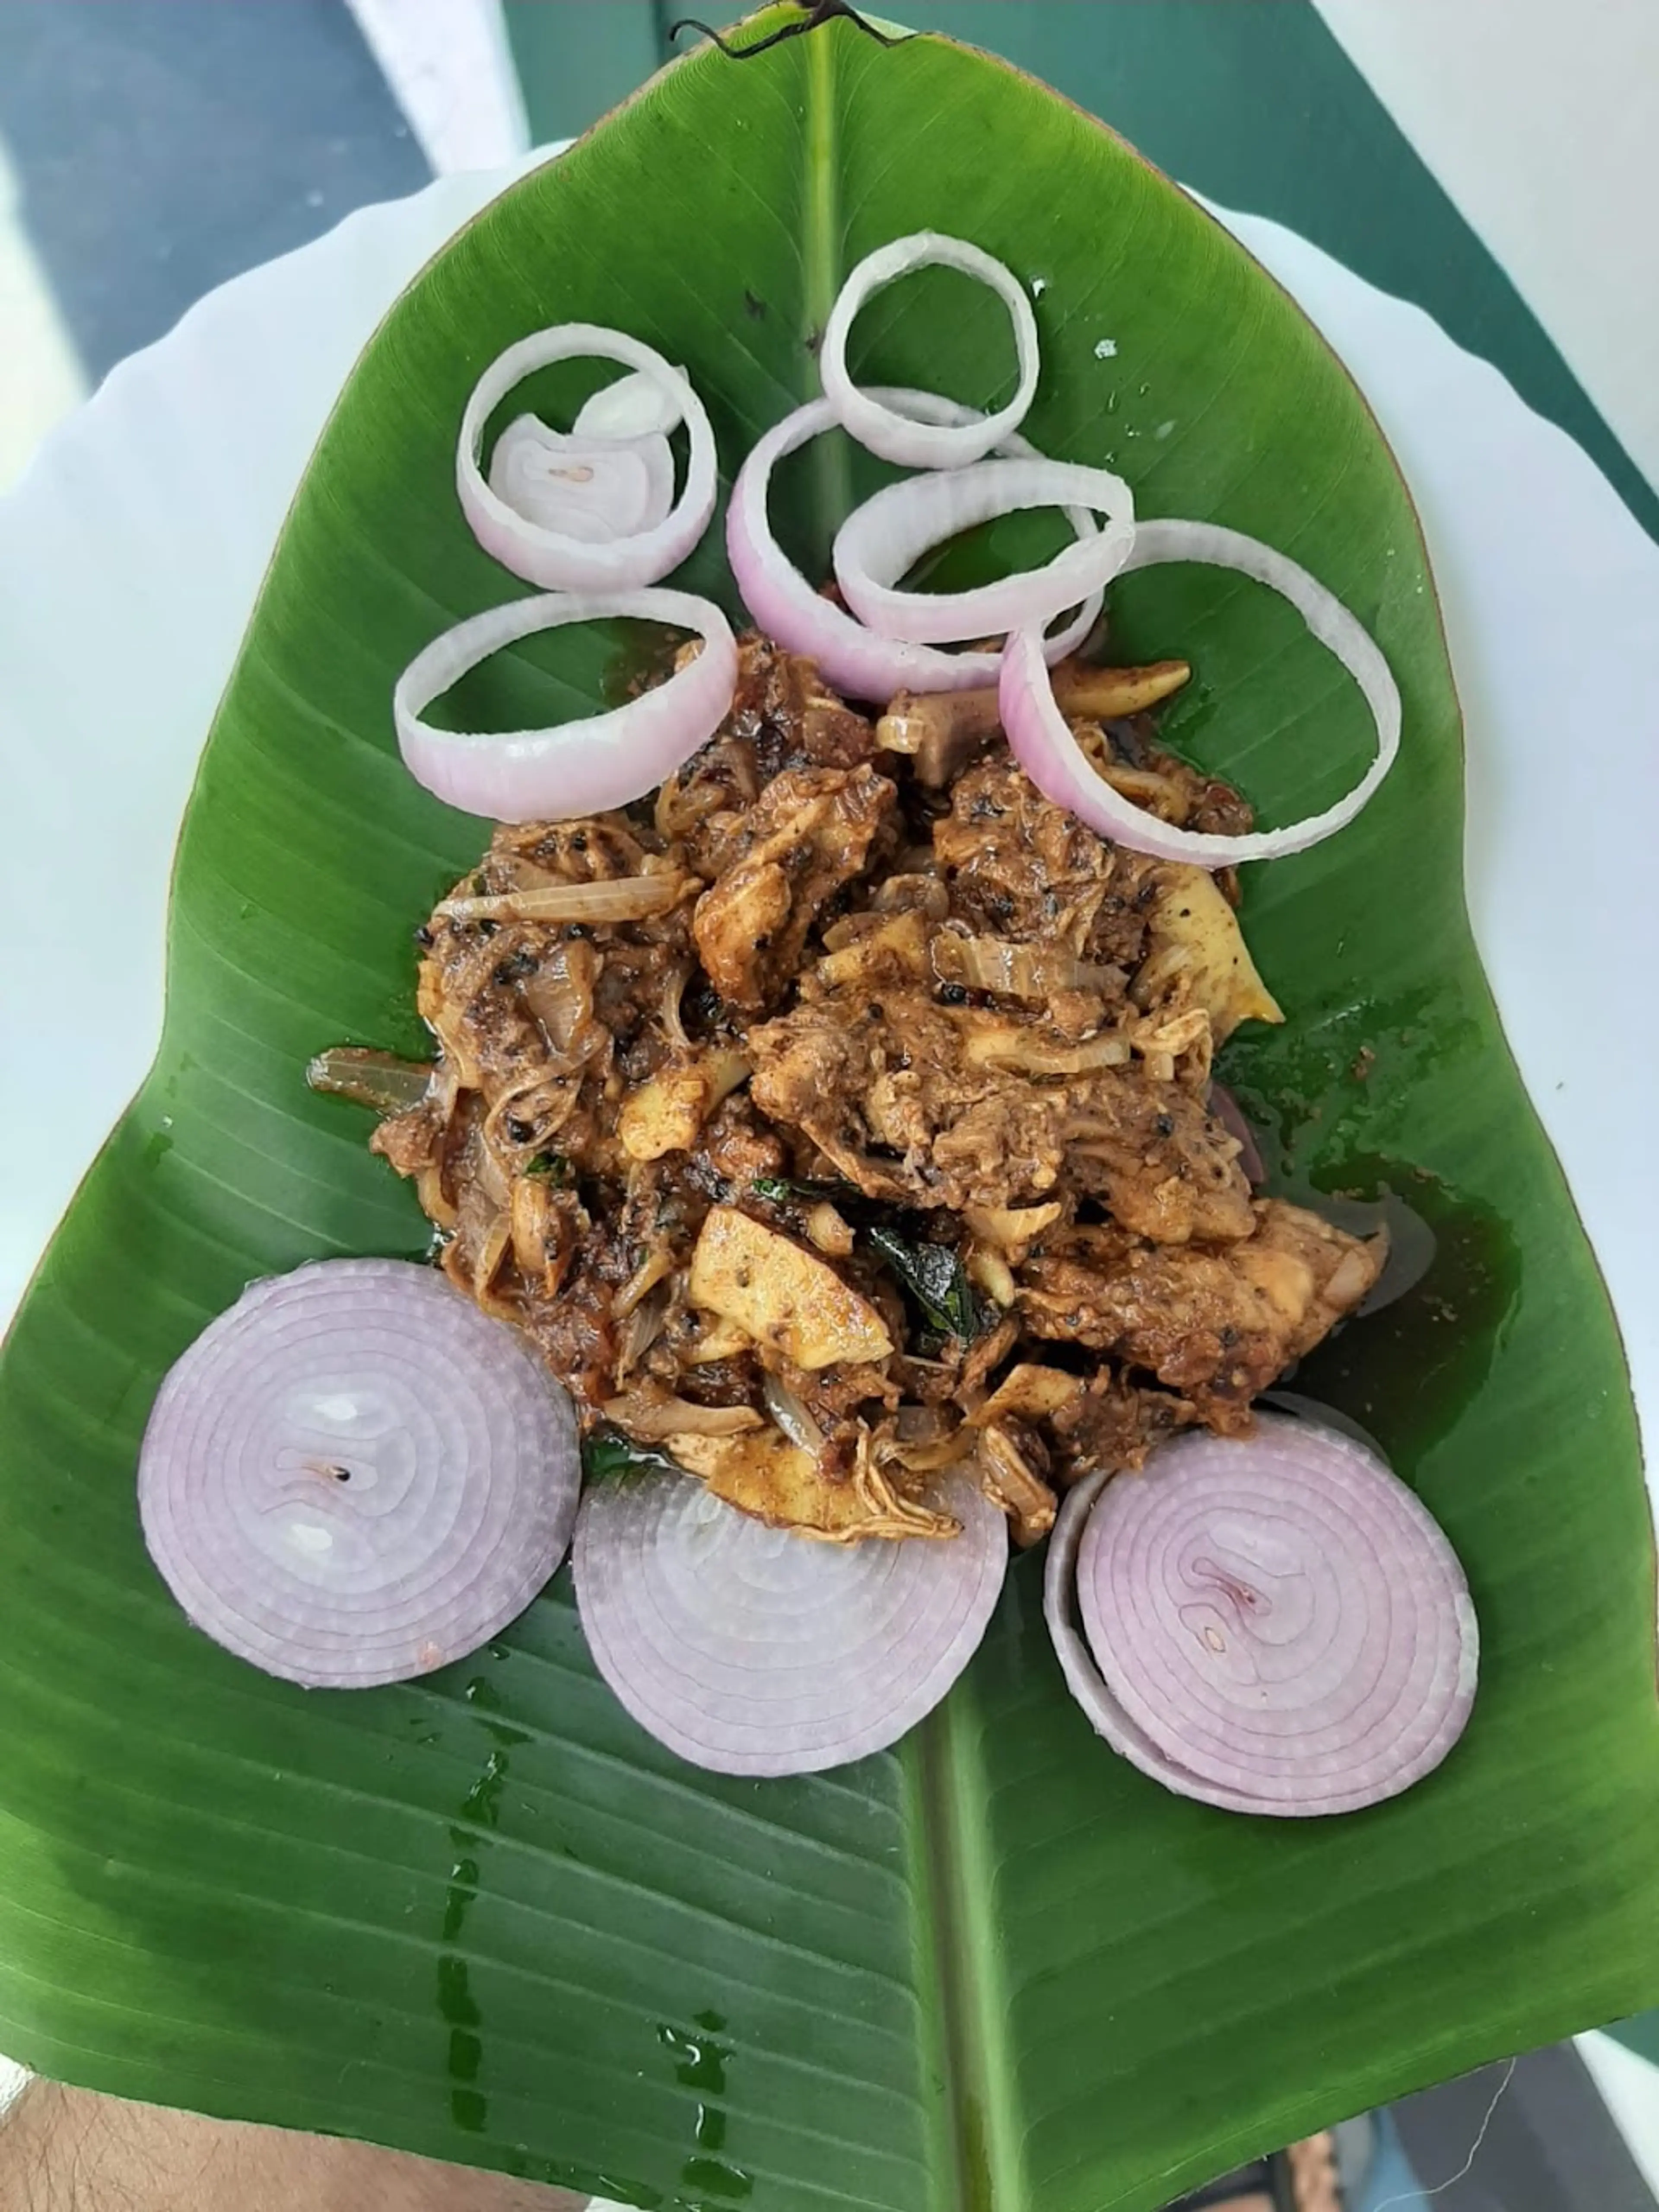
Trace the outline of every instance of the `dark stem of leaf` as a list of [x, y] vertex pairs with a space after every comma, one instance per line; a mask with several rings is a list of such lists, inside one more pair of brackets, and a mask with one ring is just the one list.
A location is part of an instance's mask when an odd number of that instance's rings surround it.
[[695, 18], [680, 19], [670, 27], [668, 36], [672, 44], [686, 29], [696, 30], [713, 41], [724, 55], [733, 60], [747, 60], [788, 40], [799, 37], [836, 18], [847, 20], [883, 47], [890, 47], [903, 41], [880, 31], [845, 0], [816, 0], [799, 19], [787, 23], [746, 46], [733, 46], [712, 27]]

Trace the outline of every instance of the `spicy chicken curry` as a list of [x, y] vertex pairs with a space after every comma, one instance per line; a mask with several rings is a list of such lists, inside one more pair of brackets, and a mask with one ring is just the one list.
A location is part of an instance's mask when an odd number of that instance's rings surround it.
[[[1281, 1018], [1239, 933], [1233, 881], [1109, 845], [1037, 793], [1004, 744], [993, 692], [897, 698], [878, 720], [826, 693], [811, 665], [754, 637], [724, 730], [653, 798], [623, 814], [505, 828], [420, 932], [419, 1008], [440, 1046], [435, 1066], [396, 1079], [373, 1054], [325, 1054], [313, 1080], [390, 1105], [371, 1142], [417, 1189], [453, 1282], [528, 1334], [571, 1391], [586, 1429], [669, 1457], [732, 1504], [775, 1525], [834, 1541], [955, 1533], [927, 1493], [942, 1467], [969, 1469], [1028, 1544], [1051, 1526], [1059, 1491], [1098, 1467], [1129, 1468], [1178, 1429], [1248, 1430], [1254, 1400], [1367, 1295], [1384, 1255], [1304, 1209], [1253, 1192], [1237, 1138], [1211, 1110], [1212, 1053], [1242, 1021]], [[1250, 826], [1245, 802], [1158, 746], [1146, 710], [1186, 678], [1181, 665], [1121, 671], [1070, 664], [1055, 672], [1057, 697], [1103, 775], [1170, 822], [1229, 833]]]

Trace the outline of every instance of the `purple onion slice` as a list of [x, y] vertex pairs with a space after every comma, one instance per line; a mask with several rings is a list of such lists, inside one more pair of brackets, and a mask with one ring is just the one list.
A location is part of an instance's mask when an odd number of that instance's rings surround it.
[[418, 1676], [479, 1648], [523, 1610], [555, 1571], [568, 1542], [581, 1480], [575, 1422], [568, 1397], [516, 1332], [485, 1316], [428, 1267], [368, 1258], [324, 1261], [256, 1283], [200, 1334], [163, 1380], [143, 1439], [137, 1480], [143, 1535], [155, 1565], [191, 1620], [224, 1647], [268, 1673], [313, 1687], [363, 1688]]
[[979, 1645], [1002, 1584], [1007, 1561], [1006, 1519], [975, 1486], [958, 1477], [939, 1499], [963, 1523], [958, 1536], [831, 1545], [766, 1527], [718, 1499], [690, 1478], [646, 1474], [588, 1488], [577, 1525], [574, 1558], [579, 1611], [595, 1664], [620, 1701], [647, 1731], [690, 1763], [714, 1771], [757, 1777], [816, 1772], [885, 1748], [920, 1722], [948, 1692]]
[[1044, 1609], [1067, 1684], [1100, 1735], [1143, 1771], [1176, 1792], [1230, 1810], [1293, 1817], [1352, 1811], [1399, 1794], [1437, 1766], [1462, 1734], [1474, 1702], [1478, 1664], [1478, 1626], [1463, 1574], [1447, 1539], [1419, 1499], [1378, 1458], [1346, 1434], [1266, 1413], [1247, 1440], [1190, 1433], [1162, 1448], [1142, 1475], [1092, 1475], [1067, 1495], [1050, 1541]]

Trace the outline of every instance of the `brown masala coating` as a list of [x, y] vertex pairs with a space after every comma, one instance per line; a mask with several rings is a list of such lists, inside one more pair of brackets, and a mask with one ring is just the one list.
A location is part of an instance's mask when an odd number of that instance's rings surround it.
[[[951, 1533], [926, 1493], [939, 1467], [969, 1462], [1026, 1542], [1052, 1522], [1055, 1492], [1097, 1466], [1130, 1467], [1179, 1427], [1248, 1428], [1252, 1401], [1364, 1297], [1383, 1255], [1306, 1211], [1252, 1193], [1234, 1137], [1207, 1111], [1212, 1052], [1241, 1018], [1279, 1018], [1237, 932], [1231, 883], [1109, 845], [1040, 795], [1008, 753], [985, 699], [895, 703], [878, 726], [823, 690], [810, 664], [750, 638], [734, 708], [718, 738], [641, 806], [585, 821], [506, 827], [423, 930], [418, 1005], [441, 1048], [425, 1096], [380, 1123], [373, 1145], [418, 1188], [453, 1281], [529, 1334], [573, 1392], [583, 1422], [665, 1450], [723, 1497], [769, 1521], [827, 1538]], [[1164, 817], [1204, 830], [1248, 827], [1244, 802], [1157, 748], [1146, 718], [1073, 718], [1101, 771]], [[1111, 671], [1062, 671], [1061, 698], [1111, 691]]]

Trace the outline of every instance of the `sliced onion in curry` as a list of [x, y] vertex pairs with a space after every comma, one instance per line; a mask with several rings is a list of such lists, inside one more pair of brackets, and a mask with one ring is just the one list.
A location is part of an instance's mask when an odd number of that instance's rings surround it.
[[822, 1430], [804, 1401], [769, 1370], [763, 1370], [761, 1393], [772, 1421], [795, 1447], [817, 1457], [823, 1449], [825, 1439]]
[[[773, 534], [769, 512], [770, 480], [776, 464], [836, 424], [830, 402], [821, 398], [798, 409], [765, 434], [749, 452], [733, 486], [727, 508], [726, 535], [731, 565], [745, 605], [757, 624], [787, 649], [813, 659], [825, 681], [848, 697], [885, 703], [902, 690], [918, 694], [981, 688], [996, 684], [1002, 655], [991, 653], [945, 653], [932, 647], [879, 636], [816, 588], [784, 554]], [[874, 396], [927, 422], [949, 423], [979, 421], [975, 411], [934, 394], [902, 388], [884, 388]], [[1098, 617], [1101, 597], [1092, 592], [1066, 624], [1042, 643], [1044, 657], [1056, 662], [1077, 649]], [[1067, 518], [1080, 538], [1095, 535], [1098, 526], [1086, 508], [1072, 508]], [[1005, 439], [1000, 450], [1016, 457], [1033, 456], [1023, 438]]]
[[[714, 434], [706, 412], [686, 378], [650, 347], [619, 331], [572, 322], [536, 332], [507, 349], [481, 376], [464, 410], [457, 449], [455, 484], [463, 513], [483, 549], [515, 574], [547, 590], [584, 592], [635, 591], [656, 583], [686, 558], [705, 533], [718, 491]], [[479, 460], [489, 416], [511, 392], [532, 374], [557, 362], [591, 356], [616, 361], [651, 380], [683, 416], [690, 444], [685, 484], [671, 510], [653, 524], [606, 538], [585, 538], [531, 520], [484, 479]]]
[[[1035, 315], [1022, 284], [1006, 266], [972, 242], [926, 230], [896, 239], [871, 252], [855, 266], [842, 285], [826, 322], [817, 357], [822, 387], [837, 422], [867, 449], [901, 466], [921, 469], [953, 469], [977, 461], [1019, 427], [1035, 397], [1041, 363]], [[866, 302], [877, 292], [913, 270], [927, 266], [948, 267], [976, 279], [999, 295], [1012, 318], [1018, 362], [1018, 385], [1012, 399], [995, 412], [952, 422], [921, 421], [889, 393], [858, 387], [847, 366], [847, 348], [853, 324]]]
[[1397, 1795], [1437, 1767], [1461, 1735], [1474, 1702], [1480, 1642], [1465, 1577], [1446, 1537], [1414, 1493], [1364, 1446], [1330, 1428], [1265, 1413], [1249, 1439], [1191, 1432], [1160, 1448], [1142, 1475], [1093, 1474], [1068, 1493], [1049, 1544], [1044, 1611], [1067, 1684], [1098, 1734], [1145, 1772], [1176, 1792], [1228, 1810], [1291, 1817], [1350, 1812]]
[[1398, 753], [1401, 723], [1401, 696], [1382, 653], [1357, 619], [1326, 587], [1285, 555], [1240, 532], [1207, 523], [1163, 519], [1139, 523], [1124, 572], [1185, 561], [1231, 568], [1278, 592], [1301, 612], [1311, 634], [1347, 668], [1364, 697], [1375, 723], [1378, 749], [1368, 770], [1345, 797], [1321, 812], [1279, 830], [1231, 836], [1188, 830], [1160, 820], [1113, 788], [1088, 760], [1055, 701], [1037, 631], [1030, 626], [1009, 638], [1003, 657], [999, 690], [1003, 725], [1012, 750], [1038, 789], [1108, 840], [1156, 858], [1214, 868], [1295, 854], [1329, 837], [1354, 819], [1379, 787]]
[[683, 1759], [708, 1770], [757, 1778], [810, 1772], [842, 1765], [887, 1747], [921, 1721], [949, 1691], [979, 1645], [1005, 1577], [1008, 1549], [1005, 1516], [973, 1484], [957, 1478], [941, 1486], [940, 1503], [962, 1521], [961, 1534], [943, 1543], [874, 1539], [851, 1545], [814, 1542], [736, 1513], [692, 1479], [645, 1474], [588, 1486], [578, 1520], [574, 1560], [580, 1616], [595, 1664], [621, 1702], [645, 1729]]
[[[418, 781], [453, 806], [501, 822], [566, 821], [626, 805], [669, 776], [714, 734], [731, 707], [738, 677], [737, 646], [724, 614], [712, 602], [676, 591], [641, 589], [582, 595], [550, 592], [508, 603], [465, 620], [430, 643], [404, 672], [393, 694], [394, 720], [404, 761]], [[423, 719], [427, 709], [465, 673], [499, 650], [547, 629], [620, 616], [658, 622], [696, 632], [703, 647], [664, 682], [614, 709], [551, 727], [495, 733], [448, 732]]]
[[163, 1380], [143, 1440], [137, 1488], [144, 1538], [155, 1564], [190, 1620], [228, 1650], [267, 1672], [310, 1687], [358, 1688], [410, 1679], [477, 1650], [526, 1608], [558, 1566], [570, 1536], [580, 1482], [576, 1426], [568, 1396], [521, 1337], [486, 1316], [430, 1267], [368, 1258], [321, 1261], [253, 1285], [198, 1336]]

